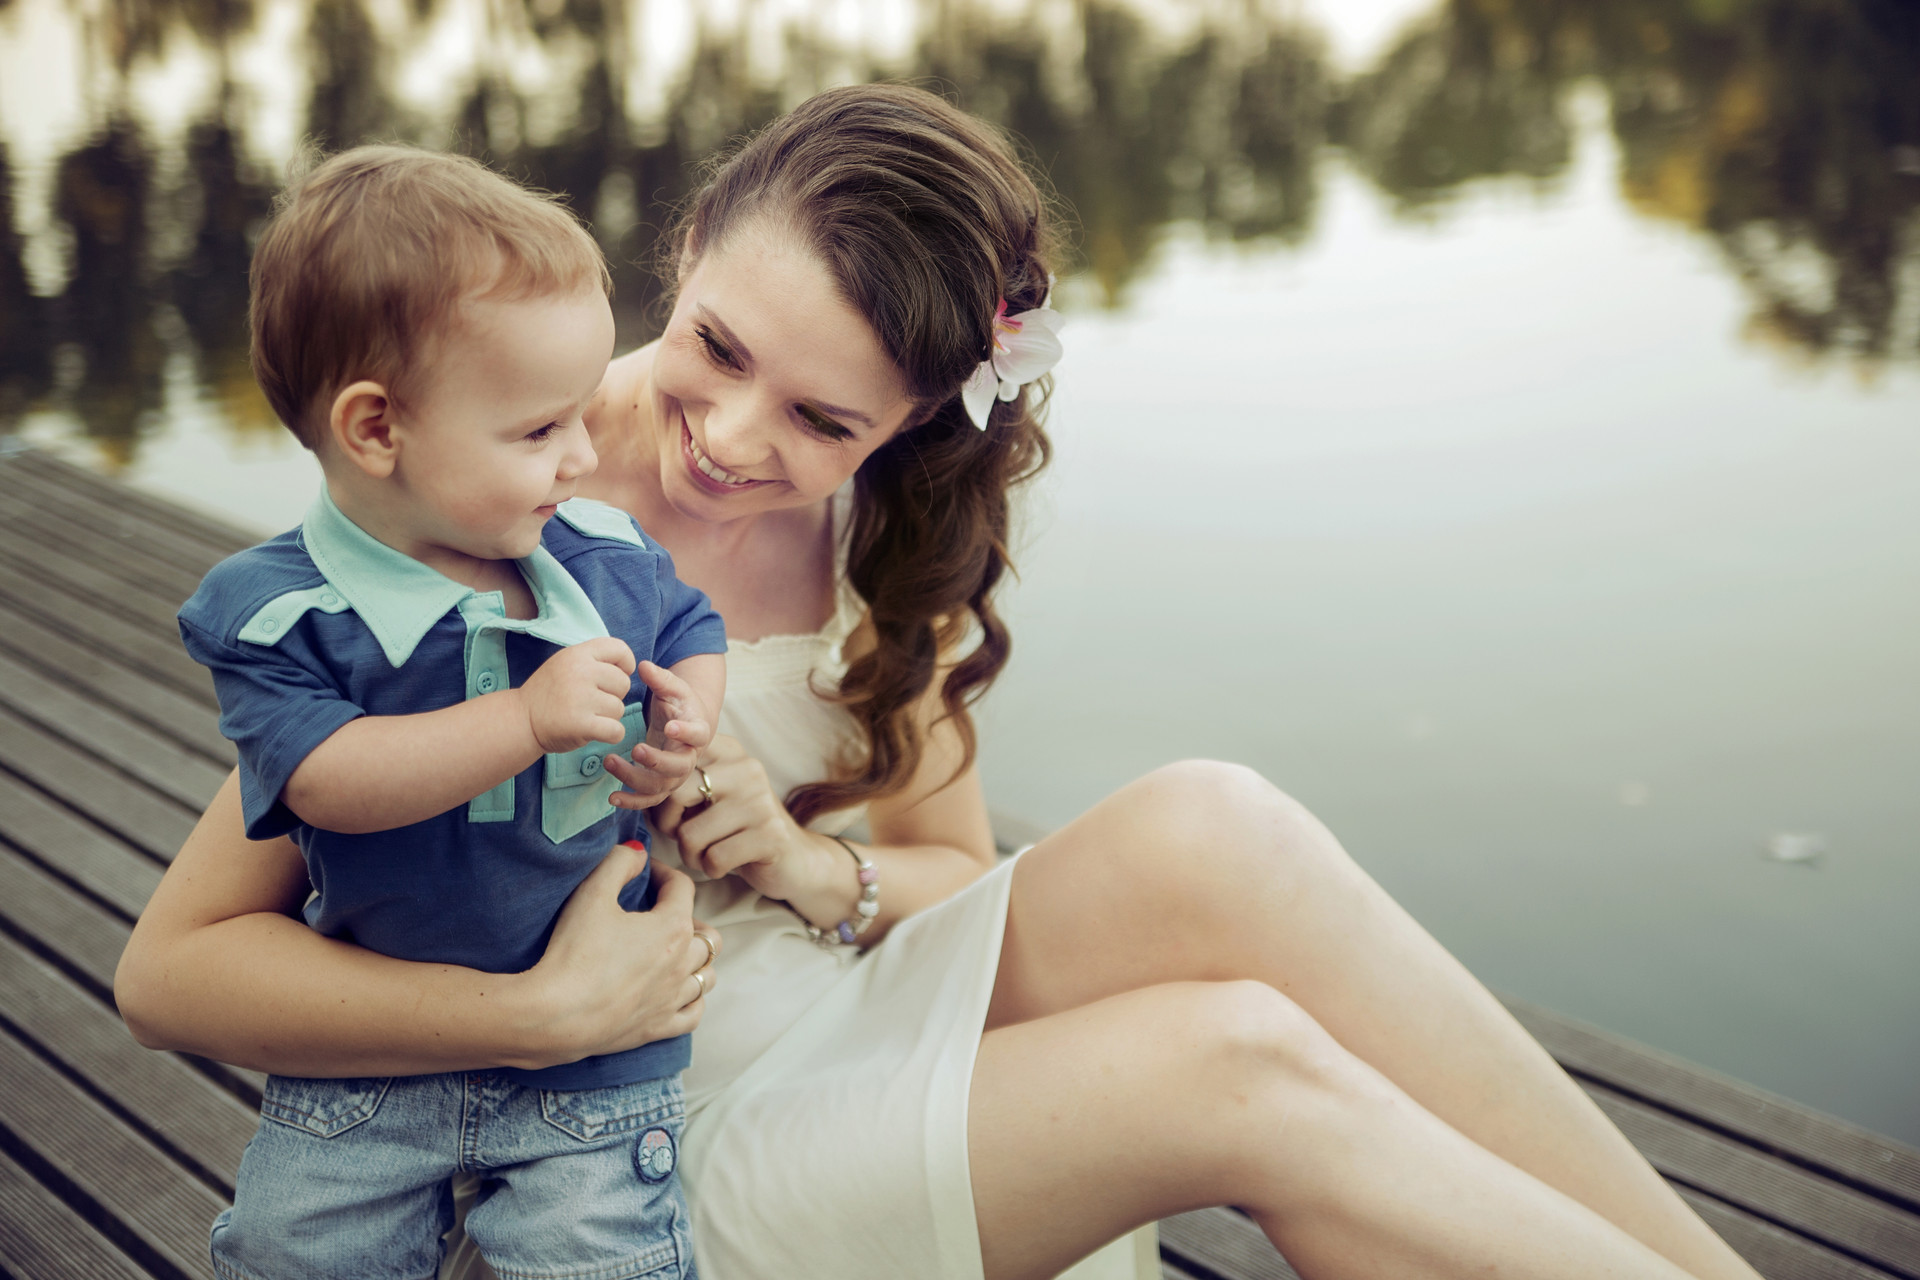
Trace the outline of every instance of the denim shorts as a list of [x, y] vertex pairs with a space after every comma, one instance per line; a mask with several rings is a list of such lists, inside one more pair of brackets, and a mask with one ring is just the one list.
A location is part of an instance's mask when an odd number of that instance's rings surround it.
[[583, 1091], [548, 1091], [517, 1084], [492, 1071], [373, 1079], [268, 1078], [259, 1128], [245, 1150], [237, 1178], [235, 1204], [215, 1221], [211, 1239], [214, 1270], [224, 1280], [431, 1280], [440, 1265], [443, 1235], [453, 1222], [450, 1176], [466, 1170], [482, 1178], [480, 1197], [468, 1215], [465, 1229], [502, 1280], [693, 1280], [690, 1221], [676, 1172], [685, 1105], [678, 1076]]

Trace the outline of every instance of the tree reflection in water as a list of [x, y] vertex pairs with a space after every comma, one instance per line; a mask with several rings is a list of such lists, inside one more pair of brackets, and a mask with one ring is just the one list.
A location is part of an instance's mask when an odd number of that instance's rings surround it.
[[[300, 126], [329, 148], [394, 137], [465, 150], [573, 198], [614, 260], [621, 343], [642, 342], [658, 325], [657, 235], [708, 155], [821, 86], [896, 75], [948, 87], [963, 104], [1008, 127], [1051, 180], [1077, 228], [1076, 262], [1107, 306], [1121, 303], [1170, 225], [1186, 221], [1221, 239], [1299, 242], [1310, 233], [1327, 148], [1338, 148], [1409, 217], [1442, 216], [1450, 196], [1479, 178], [1555, 181], [1571, 161], [1570, 88], [1594, 80], [1606, 89], [1623, 158], [1622, 192], [1638, 210], [1712, 235], [1756, 300], [1751, 334], [1796, 352], [1872, 361], [1920, 360], [1920, 10], [1892, 0], [1444, 0], [1364, 74], [1342, 84], [1330, 69], [1320, 36], [1293, 11], [1204, 5], [1177, 30], [1120, 0], [1030, 4], [1027, 14], [960, 2], [931, 5], [902, 53], [852, 49], [815, 26], [787, 25], [770, 44], [748, 29], [696, 25], [671, 88], [642, 110], [628, 102], [637, 13], [609, 0], [538, 0], [525, 9], [452, 0], [373, 8], [348, 0], [307, 9]], [[86, 28], [101, 69], [97, 129], [55, 162], [50, 215], [64, 231], [53, 297], [32, 290], [3, 121], [0, 135], [0, 430], [34, 406], [60, 401], [116, 456], [127, 458], [164, 397], [169, 359], [191, 358], [200, 388], [240, 430], [278, 430], [247, 375], [244, 322], [247, 254], [276, 182], [231, 62], [273, 5], [242, 0], [150, 0], [99, 6]], [[219, 81], [207, 112], [166, 155], [128, 85], [176, 40], [201, 48]], [[439, 96], [404, 93], [408, 55], [456, 18], [481, 31], [470, 73], [446, 75]]]
[[1642, 212], [1711, 233], [1756, 298], [1751, 333], [1808, 354], [1843, 353], [1868, 362], [1920, 356], [1920, 8], [1900, 0], [1720, 0], [1712, 4], [1650, 0], [1451, 0], [1350, 89], [1338, 132], [1364, 171], [1410, 210], [1428, 206], [1477, 176], [1514, 174], [1545, 180], [1564, 172], [1570, 155], [1565, 90], [1585, 77], [1605, 86], [1623, 159], [1622, 192]]

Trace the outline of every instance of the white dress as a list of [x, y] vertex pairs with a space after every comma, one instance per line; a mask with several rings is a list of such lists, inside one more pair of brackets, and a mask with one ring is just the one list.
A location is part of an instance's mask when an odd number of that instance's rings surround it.
[[[733, 878], [698, 885], [694, 913], [721, 931], [717, 990], [693, 1039], [692, 1062], [684, 1077], [688, 1111], [679, 1171], [694, 1215], [695, 1259], [702, 1280], [820, 1277], [830, 1280], [981, 1280], [982, 1268], [968, 1166], [967, 1107], [972, 1072], [999, 959], [1014, 859], [1009, 859], [952, 898], [895, 925], [883, 942], [865, 953], [819, 949], [795, 914]], [[820, 633], [729, 643], [727, 695], [719, 725], [764, 765], [776, 795], [827, 775], [839, 752], [859, 745], [859, 729], [848, 713], [812, 692], [835, 687], [845, 668], [840, 650], [865, 610], [841, 573], [835, 615]], [[1065, 1274], [1076, 1280], [1158, 1280], [1155, 1231], [1149, 1228], [1109, 1245]], [[827, 814], [812, 825], [835, 835], [857, 827], [863, 812]], [[480, 1277], [469, 1248], [442, 1276]], [[661, 838], [655, 856], [677, 866], [677, 848]]]

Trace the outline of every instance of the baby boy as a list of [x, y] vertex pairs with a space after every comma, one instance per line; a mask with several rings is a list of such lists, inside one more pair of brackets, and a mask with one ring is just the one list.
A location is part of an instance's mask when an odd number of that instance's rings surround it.
[[[312, 928], [403, 959], [518, 973], [538, 961], [563, 902], [616, 842], [645, 837], [639, 812], [683, 781], [712, 732], [724, 688], [724, 626], [703, 595], [676, 580], [670, 559], [623, 511], [572, 496], [597, 461], [583, 420], [615, 339], [603, 256], [567, 211], [468, 160], [395, 147], [365, 147], [336, 156], [292, 184], [258, 246], [251, 276], [255, 374], [280, 418], [319, 459], [325, 482], [303, 525], [218, 565], [179, 614], [187, 649], [214, 672], [225, 733], [238, 745], [243, 813], [252, 838], [292, 833], [315, 887], [304, 913]], [[213, 1226], [214, 1267], [223, 1278], [422, 1277], [435, 1273], [456, 1170], [484, 1179], [466, 1230], [502, 1276], [692, 1276], [686, 1207], [674, 1174], [683, 1109], [678, 1079], [689, 1052], [683, 1037], [556, 1067], [373, 1079], [269, 1079], [260, 1129], [242, 1159], [235, 1203]], [[624, 794], [604, 764], [611, 752], [630, 759], [647, 785]], [[629, 910], [651, 903], [645, 875], [620, 894]]]

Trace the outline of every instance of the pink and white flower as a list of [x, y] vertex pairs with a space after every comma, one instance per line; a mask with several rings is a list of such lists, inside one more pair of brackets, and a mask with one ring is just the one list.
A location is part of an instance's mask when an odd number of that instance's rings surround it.
[[995, 400], [1012, 401], [1023, 386], [1052, 370], [1064, 351], [1058, 332], [1064, 320], [1043, 302], [1042, 307], [1012, 316], [1006, 315], [1007, 303], [1002, 299], [993, 322], [993, 347], [988, 359], [983, 361], [963, 386], [961, 394], [968, 417], [983, 432], [987, 427], [989, 414]]

